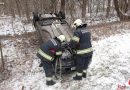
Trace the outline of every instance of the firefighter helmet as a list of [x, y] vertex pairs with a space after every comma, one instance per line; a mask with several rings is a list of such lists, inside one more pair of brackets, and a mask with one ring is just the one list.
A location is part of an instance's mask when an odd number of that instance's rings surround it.
[[66, 39], [67, 38], [63, 35], [61, 35], [57, 37], [61, 42], [64, 42]]
[[74, 28], [75, 28], [83, 24], [82, 20], [80, 19], [76, 19], [78, 20], [75, 20], [72, 26]]

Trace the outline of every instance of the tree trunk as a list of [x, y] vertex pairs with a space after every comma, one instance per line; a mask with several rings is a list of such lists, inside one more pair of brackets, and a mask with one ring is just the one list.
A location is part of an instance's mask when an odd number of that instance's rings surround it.
[[107, 12], [106, 15], [107, 18], [109, 15], [111, 3], [111, 0], [108, 0], [108, 4], [106, 12]]
[[106, 4], [105, 5], [106, 0], [103, 0], [102, 12], [105, 12], [105, 8]]
[[87, 0], [82, 0], [82, 18], [85, 18], [86, 12]]
[[88, 0], [88, 13], [90, 13], [90, 17], [91, 17], [92, 11], [92, 4], [91, 6], [92, 1], [90, 0]]
[[130, 10], [130, 0], [128, 0], [128, 10]]
[[30, 12], [28, 4], [28, 0], [24, 0], [25, 6], [25, 11], [26, 17], [28, 22], [30, 22]]
[[0, 40], [0, 72], [4, 71], [4, 64], [3, 55], [1, 42]]
[[100, 9], [100, 0], [97, 2], [96, 14], [97, 15]]
[[126, 20], [130, 20], [130, 16], [125, 15], [120, 11], [119, 4], [118, 0], [114, 0], [114, 3], [115, 9], [117, 13], [117, 14], [121, 21]]
[[17, 11], [19, 16], [21, 17], [21, 13], [20, 4], [19, 0], [15, 0]]
[[56, 0], [51, 0], [51, 13], [55, 13], [56, 11], [56, 7], [57, 5]]
[[120, 10], [124, 13], [126, 13], [128, 10], [128, 5], [127, 0], [120, 0], [118, 1]]
[[15, 18], [15, 13], [13, 5], [12, 7], [13, 3], [13, 2], [14, 1], [10, 0], [9, 5], [9, 13], [11, 13], [12, 17]]
[[65, 13], [65, 0], [61, 0], [61, 4], [60, 9], [61, 12]]

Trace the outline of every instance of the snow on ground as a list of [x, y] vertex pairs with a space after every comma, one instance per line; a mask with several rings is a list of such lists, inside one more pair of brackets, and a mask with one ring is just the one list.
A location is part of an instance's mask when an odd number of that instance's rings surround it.
[[[117, 88], [118, 83], [127, 83], [127, 82], [130, 78], [130, 65], [129, 67], [130, 61], [130, 55], [129, 57], [130, 51], [130, 34], [129, 30], [122, 30], [123, 32], [122, 34], [118, 34], [105, 39], [100, 40], [96, 42], [93, 42], [93, 46], [95, 51], [93, 56], [93, 60], [88, 70], [88, 74], [87, 79], [84, 79], [80, 82], [73, 81], [72, 78], [73, 75], [69, 75], [69, 77], [65, 77], [66, 81], [62, 82], [61, 84], [59, 80], [56, 80], [57, 84], [51, 87], [46, 86], [45, 83], [45, 77], [43, 69], [38, 67], [39, 63], [39, 59], [36, 56], [37, 46], [36, 46], [29, 41], [34, 40], [35, 43], [35, 37], [31, 38], [30, 39], [26, 37], [24, 38], [13, 38], [5, 40], [2, 40], [4, 56], [6, 63], [5, 61], [5, 66], [10, 73], [10, 77], [6, 80], [1, 83], [0, 84], [0, 90], [116, 90]], [[26, 32], [30, 32], [34, 31], [34, 30], [31, 24], [24, 25], [21, 21], [21, 19], [17, 18], [13, 21], [11, 17], [2, 17], [4, 18], [0, 18], [0, 35], [9, 35], [22, 34]], [[128, 86], [126, 90], [130, 90], [130, 86]], [[90, 25], [91, 24], [96, 23], [95, 21], [92, 23], [90, 21]], [[101, 23], [102, 22], [97, 22], [97, 23]], [[117, 19], [112, 19], [115, 20]]]
[[[106, 90], [110, 89], [111, 90], [115, 90], [117, 86], [117, 84], [122, 83], [127, 83], [127, 82], [130, 78], [130, 65], [129, 67], [130, 61], [130, 55], [129, 57], [130, 51], [130, 46], [129, 48], [130, 42], [130, 33], [123, 33], [122, 35], [120, 34], [113, 36], [110, 37], [105, 39], [98, 42], [95, 42], [93, 43], [95, 50], [93, 58], [93, 61], [91, 65], [89, 70], [90, 70], [92, 74], [91, 73], [90, 79], [91, 81], [95, 81], [95, 84], [100, 86], [98, 86], [90, 90]], [[129, 85], [129, 89], [126, 90], [129, 90], [130, 88], [130, 86]]]
[[[17, 39], [13, 41], [11, 40], [6, 40], [2, 41], [2, 42], [4, 46], [3, 51], [4, 51], [4, 55], [7, 55], [6, 60], [7, 60], [6, 64], [11, 75], [10, 78], [0, 83], [0, 90], [116, 90], [119, 83], [125, 83], [125, 85], [130, 78], [130, 32], [125, 32], [127, 33], [118, 34], [114, 36], [109, 37], [105, 39], [97, 41], [93, 41], [94, 53], [92, 62], [88, 70], [88, 74], [87, 79], [83, 79], [83, 80], [79, 82], [75, 81], [72, 80], [72, 75], [69, 75], [69, 77], [65, 77], [67, 81], [62, 82], [61, 84], [59, 80], [56, 80], [57, 84], [49, 87], [45, 85], [45, 77], [44, 72], [42, 68], [38, 67], [39, 63], [39, 59], [35, 56], [36, 52], [36, 47], [29, 47], [31, 46], [27, 39]], [[130, 90], [130, 85], [129, 87], [128, 85], [126, 90]], [[22, 49], [26, 47], [27, 48], [28, 47], [27, 51]], [[15, 44], [18, 43], [23, 41], [22, 45], [20, 44]], [[18, 57], [20, 58], [16, 58], [16, 54]]]
[[22, 18], [17, 17], [16, 19], [11, 18], [13, 17], [7, 16], [2, 16], [4, 17], [0, 17], [0, 35], [13, 35], [18, 34], [18, 35], [22, 34], [26, 32], [33, 32], [34, 31], [34, 27], [33, 29], [32, 24], [25, 24], [22, 22]]
[[[0, 35], [11, 35], [9, 36], [20, 35], [28, 32], [32, 32], [35, 31], [35, 30], [32, 24], [29, 24], [25, 23], [25, 19], [23, 18], [21, 18], [17, 16], [16, 17], [14, 20], [11, 16], [1, 16], [0, 19]], [[87, 24], [90, 25], [95, 25], [105, 23], [116, 21], [119, 21], [119, 18], [115, 16], [107, 19], [102, 17], [98, 17], [99, 15], [97, 16], [95, 18], [95, 16], [91, 18], [87, 18], [86, 21]], [[67, 20], [71, 21], [73, 20], [69, 20], [73, 18], [67, 18]], [[84, 22], [84, 19], [83, 20]]]
[[87, 18], [86, 23], [89, 25], [95, 25], [104, 23], [108, 23], [116, 21], [119, 21], [119, 18], [115, 16], [116, 17], [106, 18], [101, 17], [99, 18], [95, 18], [98, 16], [96, 16], [92, 18]]

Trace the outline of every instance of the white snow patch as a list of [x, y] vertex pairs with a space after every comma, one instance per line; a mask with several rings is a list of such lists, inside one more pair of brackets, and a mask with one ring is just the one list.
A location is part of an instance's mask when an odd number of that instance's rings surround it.
[[[39, 59], [35, 56], [36, 52], [34, 49], [33, 51], [31, 47], [28, 47], [28, 51], [30, 54], [29, 58], [25, 58], [24, 56], [25, 56], [21, 49], [22, 48], [15, 47], [16, 42], [20, 42], [22, 42], [21, 39], [17, 39], [15, 43], [14, 41], [10, 40], [6, 40], [1, 43], [6, 44], [4, 48], [3, 47], [4, 55], [7, 55], [7, 62], [6, 64], [11, 67], [7, 69], [11, 70], [11, 77], [1, 83], [0, 84], [0, 90], [116, 90], [119, 83], [127, 83], [127, 82], [130, 78], [130, 32], [128, 32], [128, 31], [121, 34], [118, 34], [105, 39], [101, 40], [97, 42], [93, 42], [94, 52], [93, 59], [88, 71], [87, 79], [83, 79], [82, 81], [78, 82], [72, 80], [72, 77], [66, 77], [70, 80], [63, 83], [62, 83], [58, 80], [56, 80], [56, 85], [48, 87], [45, 83], [45, 75], [43, 69], [38, 67], [39, 63]], [[130, 86], [128, 85], [126, 90], [130, 90]], [[22, 61], [26, 61], [24, 65], [23, 66]], [[30, 60], [25, 60], [28, 59]]]
[[0, 18], [0, 35], [11, 35], [18, 34], [18, 35], [22, 34], [26, 32], [31, 32], [35, 31], [35, 30], [32, 24], [25, 24], [22, 22], [22, 18], [16, 17], [18, 18], [13, 19], [13, 18], [9, 16], [4, 16], [6, 17]]
[[[130, 55], [129, 57], [130, 51], [130, 33], [127, 33], [123, 34], [119, 34], [105, 39], [97, 42], [93, 42], [93, 46], [95, 50], [94, 53], [92, 62], [89, 68], [88, 73], [87, 79], [82, 79], [84, 80], [80, 82], [72, 81], [64, 83], [59, 83], [61, 82], [57, 80], [57, 84], [49, 87], [45, 85], [45, 77], [44, 73], [42, 69], [38, 67], [38, 60], [36, 59], [33, 60], [32, 66], [30, 71], [26, 71], [25, 74], [21, 75], [17, 75], [12, 77], [12, 79], [10, 79], [0, 84], [2, 84], [6, 83], [6, 87], [10, 88], [10, 90], [22, 90], [20, 89], [24, 88], [24, 90], [87, 90], [116, 90], [119, 83], [127, 83], [127, 82], [130, 78]], [[128, 85], [126, 90], [129, 90], [130, 88]], [[13, 54], [9, 54], [9, 56], [13, 56]], [[5, 49], [6, 53], [9, 53], [6, 51]], [[70, 77], [67, 78], [71, 79]], [[14, 50], [14, 48], [11, 49]]]

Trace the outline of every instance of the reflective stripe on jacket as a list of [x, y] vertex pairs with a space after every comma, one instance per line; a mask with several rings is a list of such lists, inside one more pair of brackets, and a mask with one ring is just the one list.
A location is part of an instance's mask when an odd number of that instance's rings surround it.
[[87, 30], [87, 26], [85, 23], [84, 25], [77, 27], [75, 31], [74, 32], [71, 43], [71, 48], [78, 50], [77, 51], [77, 55], [84, 56], [85, 56], [92, 53], [93, 52], [91, 42], [91, 33]]
[[80, 38], [76, 36], [74, 36], [73, 38], [72, 36], [72, 40], [78, 42], [79, 42]]
[[38, 52], [41, 56], [50, 61], [53, 61], [53, 57], [51, 57], [51, 56], [47, 54], [39, 48]]
[[[59, 40], [55, 38], [53, 39], [51, 39], [46, 42], [42, 44], [38, 51], [37, 56], [41, 59], [47, 61], [53, 61], [55, 57], [55, 55], [61, 55], [62, 54], [61, 50], [62, 52], [61, 45], [61, 44]], [[50, 51], [53, 50], [54, 48], [55, 52]]]
[[94, 50], [91, 48], [86, 48], [88, 49], [78, 50], [77, 49], [77, 54], [82, 55], [82, 54], [86, 54], [92, 52]]
[[58, 56], [62, 55], [62, 51], [57, 51], [56, 54]]

